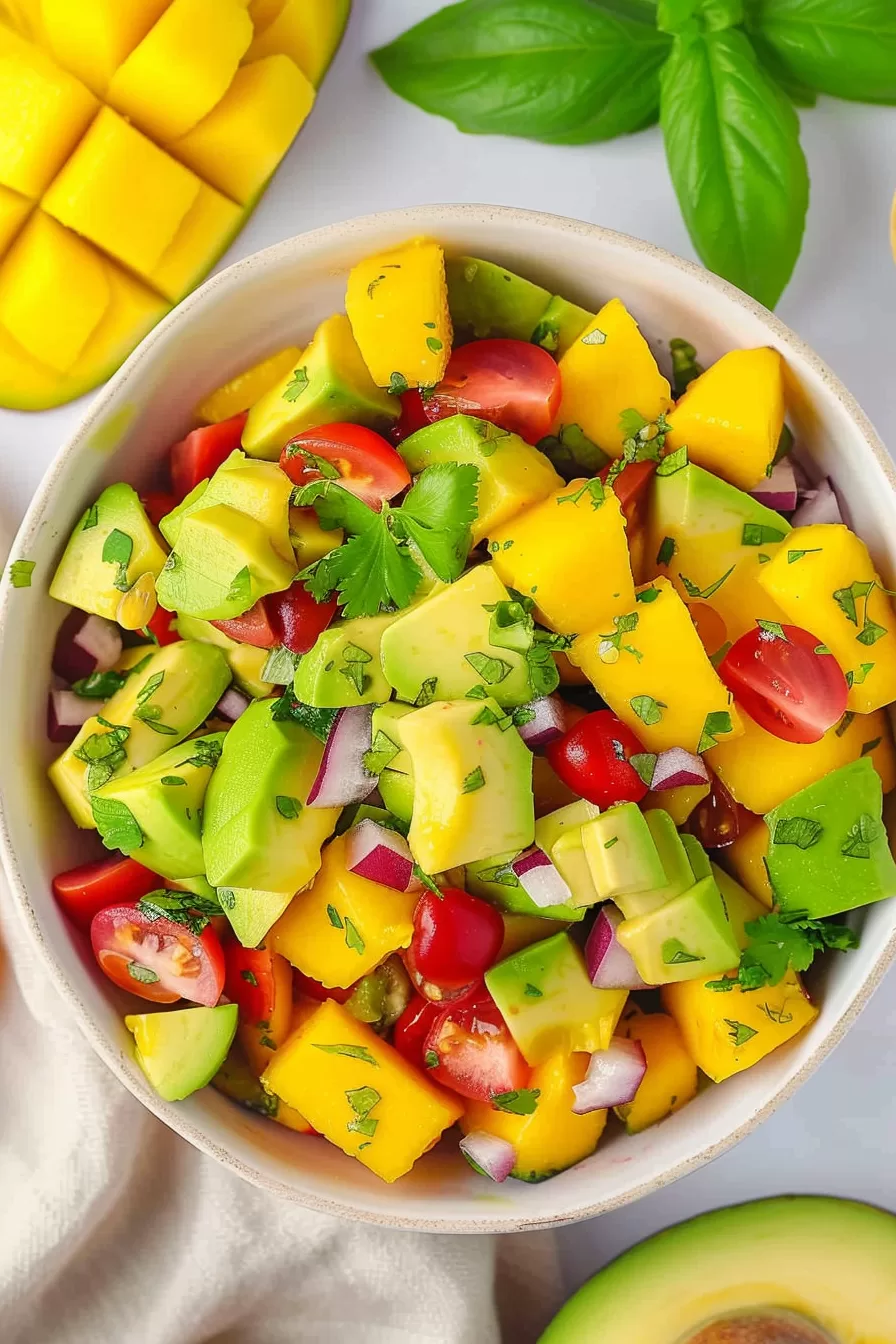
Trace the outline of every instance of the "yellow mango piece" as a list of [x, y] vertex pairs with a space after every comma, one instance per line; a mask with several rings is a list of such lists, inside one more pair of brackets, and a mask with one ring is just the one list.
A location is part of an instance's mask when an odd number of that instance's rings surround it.
[[552, 433], [558, 435], [571, 426], [576, 426], [610, 457], [619, 458], [627, 432], [620, 427], [620, 418], [627, 409], [635, 409], [649, 422], [654, 422], [671, 407], [671, 391], [634, 319], [617, 297], [606, 304], [559, 361], [563, 391], [562, 401]]
[[289, 963], [282, 955], [274, 953], [271, 957], [271, 977], [273, 988], [272, 1004], [269, 1017], [260, 1021], [249, 1021], [241, 1007], [237, 1035], [253, 1073], [260, 1078], [272, 1060], [276, 1051], [285, 1043], [292, 1030], [293, 1003], [292, 998], [293, 971]]
[[103, 96], [115, 71], [163, 14], [170, 0], [90, 0], [35, 0], [40, 6], [44, 41], [61, 66], [79, 79], [99, 97]]
[[[349, 15], [350, 0], [284, 0], [276, 0], [277, 13], [272, 4], [265, 13], [263, 2], [249, 7], [255, 26], [256, 36], [246, 56], [247, 62], [274, 54], [282, 54], [291, 58], [313, 85], [319, 86], [338, 46]], [[261, 21], [254, 16], [260, 9]]]
[[151, 284], [174, 303], [198, 284], [237, 233], [243, 222], [243, 213], [236, 204], [203, 183], [195, 200], [157, 266], [148, 278]]
[[305, 1118], [277, 1098], [265, 1092], [256, 1074], [251, 1067], [240, 1044], [235, 1042], [221, 1068], [212, 1080], [212, 1085], [216, 1090], [250, 1110], [256, 1111], [296, 1132], [305, 1133], [310, 1132], [312, 1128]]
[[195, 127], [223, 98], [253, 37], [252, 23], [244, 7], [235, 0], [173, 0], [109, 81], [106, 97], [109, 104], [132, 121], [149, 136], [164, 143], [177, 140]]
[[349, 1156], [354, 1156], [384, 1181], [392, 1182], [405, 1174], [463, 1113], [459, 1100], [437, 1088], [395, 1050], [334, 1000], [327, 1000], [275, 1055], [263, 1078], [264, 1087], [306, 1117], [316, 1129]]
[[759, 575], [761, 585], [794, 624], [812, 632], [831, 652], [851, 684], [847, 708], [864, 715], [896, 700], [896, 611], [875, 569], [865, 543], [843, 524], [817, 524], [792, 530], [785, 545]]
[[449, 311], [444, 255], [441, 245], [429, 239], [418, 238], [398, 248], [361, 261], [349, 273], [346, 295], [346, 310], [356, 342], [375, 383], [381, 387], [429, 387], [442, 381], [450, 355], [453, 335]]
[[299, 508], [291, 507], [289, 513], [289, 533], [299, 569], [309, 566], [340, 545], [344, 538], [343, 529], [323, 530], [313, 508]]
[[770, 882], [766, 861], [770, 840], [767, 823], [761, 818], [750, 829], [738, 837], [724, 852], [724, 862], [742, 886], [753, 896], [762, 902], [768, 910], [775, 905], [775, 896]]
[[172, 153], [215, 187], [243, 206], [252, 202], [276, 168], [312, 108], [315, 96], [313, 87], [301, 71], [286, 56], [272, 56], [240, 68], [223, 98], [193, 129], [170, 146]]
[[0, 185], [0, 257], [5, 253], [27, 218], [32, 208], [32, 203], [26, 198], [6, 187]]
[[666, 441], [667, 452], [687, 445], [690, 460], [746, 491], [750, 491], [761, 482], [774, 458], [784, 423], [784, 363], [779, 353], [767, 347], [729, 351], [691, 383], [668, 417], [672, 427]]
[[869, 715], [847, 715], [818, 742], [804, 745], [784, 741], [767, 732], [746, 715], [742, 716], [743, 733], [737, 740], [721, 743], [707, 755], [706, 761], [739, 803], [758, 815], [764, 815], [785, 800], [839, 767], [857, 759], [863, 754], [869, 754], [882, 779], [885, 794], [896, 787], [896, 765], [890, 728], [885, 712], [879, 711]]
[[231, 379], [204, 398], [197, 408], [196, 415], [198, 419], [207, 424], [221, 423], [246, 410], [265, 393], [295, 368], [301, 358], [301, 347], [290, 346], [267, 357], [249, 369]]
[[677, 1111], [697, 1094], [697, 1066], [688, 1051], [681, 1032], [672, 1017], [662, 1013], [644, 1014], [639, 1012], [620, 1024], [619, 1034], [642, 1045], [647, 1063], [647, 1071], [632, 1102], [615, 1108], [616, 1113], [629, 1134], [636, 1134]]
[[34, 39], [39, 39], [41, 32], [41, 5], [40, 0], [0, 0], [0, 21], [8, 22], [21, 33]]
[[249, 0], [248, 11], [256, 33], [262, 32], [268, 25], [274, 21], [285, 4], [285, 0]]
[[82, 83], [62, 70], [40, 49], [0, 24], [0, 184], [31, 198], [40, 197], [86, 130], [98, 107], [97, 100]]
[[[489, 533], [493, 566], [504, 583], [536, 601], [538, 619], [559, 633], [578, 634], [601, 628], [613, 633], [613, 617], [635, 607], [634, 584], [631, 571], [624, 519], [618, 500], [612, 491], [601, 492], [602, 502], [597, 506], [585, 480], [575, 480]], [[592, 567], [600, 582], [570, 582], [570, 574], [586, 574]]]
[[641, 804], [642, 810], [662, 809], [668, 812], [678, 828], [683, 827], [696, 807], [710, 792], [710, 784], [685, 786], [649, 793]]
[[35, 212], [0, 266], [0, 323], [31, 356], [63, 374], [71, 368], [101, 320], [110, 302], [110, 289], [104, 260], [87, 244], [40, 211]]
[[532, 1115], [517, 1115], [497, 1109], [485, 1102], [469, 1100], [460, 1124], [465, 1134], [484, 1131], [510, 1142], [516, 1150], [516, 1163], [511, 1174], [514, 1178], [534, 1183], [545, 1180], [583, 1160], [594, 1152], [606, 1125], [607, 1113], [604, 1109], [577, 1116], [571, 1111], [574, 1100], [573, 1087], [583, 1081], [590, 1061], [589, 1054], [578, 1052], [570, 1054], [555, 1053], [533, 1069], [529, 1086], [540, 1093]]
[[721, 737], [728, 741], [743, 732], [741, 719], [703, 648], [685, 604], [668, 580], [660, 579], [638, 590], [634, 610], [619, 617], [616, 643], [610, 631], [581, 634], [570, 651], [571, 661], [584, 669], [595, 688], [619, 717], [630, 726], [648, 751], [659, 752], [677, 746], [693, 752], [705, 750]]
[[42, 207], [53, 216], [145, 277], [151, 275], [170, 246], [199, 193], [201, 184], [196, 176], [164, 152], [109, 108], [103, 109], [45, 196]]
[[351, 873], [346, 866], [345, 837], [337, 837], [323, 851], [320, 869], [310, 888], [299, 893], [268, 935], [268, 945], [286, 957], [296, 968], [328, 987], [348, 987], [379, 964], [389, 954], [409, 946], [413, 932], [413, 915], [419, 894], [399, 892]]

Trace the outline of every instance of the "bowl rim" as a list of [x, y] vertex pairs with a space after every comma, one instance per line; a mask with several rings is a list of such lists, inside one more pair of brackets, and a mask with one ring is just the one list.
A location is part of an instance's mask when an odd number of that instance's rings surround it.
[[[349, 1199], [329, 1198], [298, 1189], [250, 1165], [210, 1137], [173, 1104], [166, 1102], [124, 1068], [124, 1057], [93, 1018], [47, 940], [23, 879], [3, 809], [0, 805], [0, 858], [17, 912], [35, 951], [87, 1040], [116, 1078], [159, 1119], [199, 1150], [255, 1186], [322, 1214], [398, 1230], [461, 1234], [497, 1233], [551, 1229], [583, 1221], [632, 1203], [676, 1181], [733, 1148], [790, 1098], [842, 1040], [896, 959], [896, 928], [878, 953], [836, 1022], [774, 1096], [718, 1141], [704, 1143], [657, 1176], [641, 1180], [626, 1191], [554, 1214], [438, 1218], [381, 1212], [355, 1206]], [[768, 309], [714, 273], [657, 245], [602, 226], [569, 217], [510, 206], [479, 203], [447, 204], [432, 203], [357, 216], [307, 231], [241, 258], [197, 288], [159, 322], [97, 393], [44, 474], [9, 551], [27, 554], [29, 543], [36, 538], [47, 495], [72, 458], [83, 451], [109, 402], [140, 374], [145, 358], [195, 307], [213, 302], [217, 290], [241, 283], [253, 270], [350, 240], [351, 233], [407, 225], [409, 235], [422, 231], [438, 236], [439, 222], [462, 226], [465, 222], [485, 224], [494, 218], [555, 234], [577, 234], [628, 252], [639, 253], [669, 269], [681, 271], [706, 289], [709, 301], [716, 294], [757, 319], [784, 348], [808, 366], [847, 413], [896, 495], [896, 467], [868, 416], [848, 389], [813, 349]], [[8, 619], [10, 584], [5, 567], [0, 594], [0, 639]]]

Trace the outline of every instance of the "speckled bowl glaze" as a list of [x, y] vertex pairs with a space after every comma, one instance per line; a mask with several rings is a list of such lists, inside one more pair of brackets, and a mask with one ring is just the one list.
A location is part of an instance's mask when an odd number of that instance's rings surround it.
[[36, 560], [33, 588], [14, 590], [6, 583], [0, 594], [0, 693], [5, 729], [0, 764], [0, 840], [11, 893], [46, 968], [93, 1046], [124, 1085], [171, 1128], [251, 1183], [320, 1211], [393, 1227], [464, 1233], [543, 1228], [590, 1217], [654, 1191], [722, 1153], [754, 1128], [815, 1069], [852, 1023], [896, 954], [896, 902], [869, 908], [860, 950], [830, 962], [814, 985], [822, 1010], [810, 1030], [751, 1070], [704, 1092], [682, 1111], [634, 1139], [613, 1133], [591, 1158], [546, 1183], [492, 1185], [472, 1173], [448, 1139], [396, 1185], [388, 1186], [320, 1139], [295, 1135], [238, 1107], [210, 1089], [172, 1106], [157, 1098], [136, 1067], [117, 992], [97, 973], [87, 952], [73, 940], [51, 897], [51, 876], [94, 852], [94, 843], [71, 827], [44, 775], [51, 753], [44, 731], [46, 684], [54, 635], [64, 612], [46, 593], [56, 560], [79, 513], [105, 484], [123, 478], [138, 486], [149, 481], [170, 443], [185, 433], [198, 400], [219, 383], [280, 346], [307, 341], [319, 320], [343, 306], [346, 271], [359, 259], [417, 234], [433, 235], [450, 250], [491, 258], [592, 309], [616, 294], [630, 307], [657, 351], [673, 336], [687, 336], [707, 363], [733, 347], [767, 345], [780, 349], [789, 368], [789, 414], [803, 451], [834, 480], [856, 529], [865, 538], [891, 587], [896, 573], [896, 477], [882, 444], [854, 399], [810, 349], [768, 312], [713, 275], [654, 247], [585, 223], [513, 209], [472, 205], [423, 207], [354, 220], [297, 237], [240, 262], [202, 286], [153, 331], [93, 402], [79, 430], [55, 458], [14, 544], [11, 556]]

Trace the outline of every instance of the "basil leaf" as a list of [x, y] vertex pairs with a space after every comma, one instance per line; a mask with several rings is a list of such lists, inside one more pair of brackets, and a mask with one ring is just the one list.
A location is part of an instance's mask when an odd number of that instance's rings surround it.
[[770, 307], [774, 306], [790, 278], [800, 250], [808, 201], [808, 172], [800, 144], [798, 118], [784, 94], [760, 66], [746, 36], [738, 29], [678, 38], [661, 78], [661, 118], [670, 172], [690, 236], [705, 265]]
[[836, 97], [869, 103], [896, 104], [896, 11], [891, 0], [754, 0], [748, 17], [750, 30], [759, 38], [761, 51], [768, 47], [778, 60], [782, 70], [794, 84]]
[[370, 57], [391, 90], [428, 112], [449, 118], [464, 132], [514, 135], [556, 144], [584, 144], [639, 130], [657, 120], [659, 70], [669, 51], [669, 38], [655, 29], [655, 7], [651, 0], [463, 0], [434, 14]]

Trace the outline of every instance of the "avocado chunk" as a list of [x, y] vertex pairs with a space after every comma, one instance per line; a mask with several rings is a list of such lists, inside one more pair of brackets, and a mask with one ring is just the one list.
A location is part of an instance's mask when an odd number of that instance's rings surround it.
[[598, 475], [613, 459], [586, 436], [578, 424], [556, 426], [556, 433], [550, 434], [539, 440], [538, 449], [546, 455], [562, 479], [568, 483], [586, 477], [590, 478]]
[[[670, 1339], [671, 1310], [674, 1338], [694, 1344], [779, 1340], [783, 1344], [830, 1344], [830, 1340], [888, 1340], [896, 1314], [896, 1217], [878, 1208], [828, 1197], [784, 1196], [713, 1211], [659, 1233], [616, 1259], [573, 1296], [541, 1337], [541, 1344], [577, 1344], [593, 1338], [603, 1344], [638, 1344]], [[798, 1304], [800, 1328], [785, 1332], [777, 1302]], [[733, 1333], [739, 1319], [743, 1330]], [[711, 1308], [706, 1286], [711, 1284]]]
[[[412, 762], [414, 779], [413, 817], [408, 839], [415, 858], [426, 873], [437, 873], [503, 852], [518, 852], [531, 844], [534, 836], [534, 809], [531, 753], [495, 701], [488, 698], [480, 701], [436, 702], [402, 719], [402, 735]], [[482, 710], [491, 711], [488, 720]]]
[[384, 632], [381, 645], [383, 671], [389, 685], [403, 701], [420, 707], [434, 699], [449, 700], [488, 695], [502, 707], [521, 706], [534, 698], [526, 652], [492, 641], [506, 638], [497, 625], [495, 607], [511, 603], [510, 594], [490, 565], [477, 566], [431, 597], [401, 613]]
[[88, 795], [111, 780], [148, 764], [198, 728], [211, 713], [232, 678], [222, 651], [209, 644], [182, 640], [156, 650], [137, 663], [124, 685], [105, 703], [102, 719], [93, 717], [84, 724], [75, 739], [49, 768], [49, 776], [77, 825], [85, 829], [96, 826]]
[[769, 831], [768, 872], [776, 900], [784, 912], [800, 912], [814, 919], [838, 914], [896, 895], [896, 869], [882, 817], [882, 784], [869, 756], [865, 756], [832, 772], [779, 805], [764, 817]]
[[320, 847], [333, 832], [340, 809], [307, 807], [307, 796], [316, 777], [323, 754], [323, 744], [296, 721], [272, 717], [273, 700], [255, 702], [237, 720], [225, 737], [221, 758], [207, 790], [203, 816], [202, 839], [206, 873], [211, 884], [219, 888], [254, 888], [264, 892], [296, 892], [312, 879], [320, 867]]
[[224, 1062], [234, 1038], [238, 1020], [237, 1004], [212, 1006], [125, 1016], [125, 1024], [135, 1037], [136, 1061], [157, 1093], [166, 1101], [179, 1101], [210, 1083]]
[[414, 803], [414, 781], [412, 775], [385, 768], [379, 776], [379, 792], [387, 809], [400, 820], [409, 826], [412, 820]]
[[[509, 866], [517, 856], [515, 852], [465, 865], [465, 889], [495, 906], [502, 912], [570, 923], [581, 921], [585, 916], [586, 908], [569, 905], [538, 906], [526, 892]], [[536, 844], [538, 823], [536, 821]]]
[[698, 882], [704, 878], [710, 876], [715, 870], [703, 846], [696, 837], [683, 832], [679, 837], [687, 855], [694, 882]]
[[391, 701], [374, 709], [371, 722], [372, 744], [370, 755], [365, 760], [371, 772], [379, 775], [379, 790], [386, 808], [403, 822], [409, 824], [413, 813], [414, 781], [412, 760], [403, 745], [400, 722], [406, 715], [414, 712], [414, 706]]
[[535, 825], [535, 843], [552, 861], [572, 893], [572, 907], [580, 908], [583, 916], [585, 908], [594, 904], [600, 899], [593, 880], [584, 850], [582, 836], [583, 826], [599, 816], [600, 808], [584, 800], [579, 800], [538, 818]]
[[665, 885], [666, 877], [650, 831], [643, 814], [635, 803], [626, 803], [612, 807], [582, 829], [583, 846], [599, 899], [615, 901], [632, 893], [648, 891]]
[[251, 699], [264, 698], [271, 693], [272, 683], [263, 680], [261, 675], [267, 661], [269, 651], [247, 644], [239, 643], [207, 621], [181, 614], [173, 622], [182, 639], [196, 640], [213, 644], [222, 650], [230, 668], [235, 685]]
[[223, 887], [218, 889], [217, 897], [237, 939], [244, 947], [254, 948], [260, 945], [271, 928], [286, 910], [295, 895], [294, 889], [284, 892], [267, 891], [249, 888]]
[[71, 535], [49, 589], [52, 598], [115, 621], [122, 596], [142, 575], [149, 573], [157, 578], [166, 560], [166, 554], [136, 492], [130, 485], [119, 483], [106, 488], [95, 502], [82, 514]]
[[596, 1051], [608, 1048], [627, 998], [627, 991], [597, 989], [591, 985], [582, 952], [566, 932], [560, 932], [545, 940], [528, 946], [490, 969], [485, 976], [485, 982], [520, 1050], [530, 1065], [538, 1065], [555, 1052]]
[[290, 501], [293, 485], [278, 464], [258, 461], [235, 449], [207, 482], [202, 482], [174, 509], [161, 520], [159, 528], [171, 547], [176, 548], [185, 519], [195, 513], [219, 504], [225, 504], [254, 519], [261, 524], [281, 558], [293, 565], [294, 553], [290, 536], [289, 521]]
[[656, 985], [708, 977], [736, 967], [740, 959], [740, 951], [716, 880], [711, 876], [700, 881], [650, 913], [622, 921], [617, 930], [619, 941], [632, 957], [639, 973], [646, 983]]
[[[145, 867], [169, 879], [189, 878], [204, 873], [201, 828], [202, 807], [209, 781], [220, 756], [225, 733], [217, 733], [192, 739], [168, 750], [149, 764], [107, 783], [92, 795], [92, 808], [99, 832], [107, 846], [135, 856]], [[122, 844], [122, 836], [126, 837], [127, 847]]]
[[474, 416], [458, 415], [440, 420], [417, 431], [402, 442], [400, 451], [410, 471], [415, 474], [436, 463], [460, 463], [474, 465], [479, 470], [478, 517], [472, 528], [473, 541], [477, 543], [520, 511], [544, 499], [563, 485], [563, 481], [544, 454], [515, 434]]
[[334, 708], [381, 703], [391, 699], [392, 690], [383, 671], [381, 656], [381, 645], [386, 633], [403, 613], [386, 613], [381, 615], [336, 621], [319, 636], [311, 650], [299, 660], [294, 679], [293, 690], [296, 698], [305, 704], [320, 708]]
[[375, 385], [356, 344], [348, 317], [338, 313], [321, 323], [298, 366], [259, 399], [250, 410], [242, 437], [243, 448], [252, 457], [276, 461], [287, 441], [305, 430], [332, 423], [347, 421], [384, 432], [398, 418], [401, 408], [399, 399]]
[[[662, 809], [650, 809], [642, 815], [664, 874], [664, 881], [638, 891], [620, 895], [616, 900], [626, 919], [649, 913], [684, 892], [702, 877], [710, 875], [709, 861], [705, 858], [700, 874], [693, 872], [688, 850], [670, 815]], [[703, 848], [694, 840], [701, 853]]]
[[559, 360], [581, 335], [594, 319], [595, 315], [556, 294], [551, 299], [531, 335], [531, 341], [554, 355]]
[[529, 341], [552, 301], [549, 291], [489, 261], [467, 256], [445, 259], [449, 306], [455, 334], [455, 343], [491, 337], [501, 337]]

